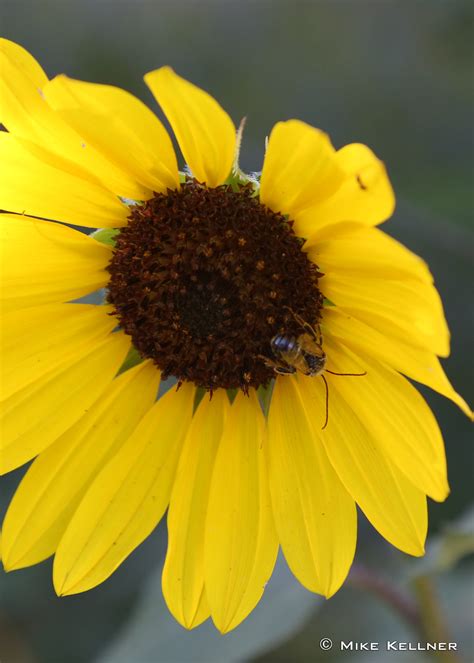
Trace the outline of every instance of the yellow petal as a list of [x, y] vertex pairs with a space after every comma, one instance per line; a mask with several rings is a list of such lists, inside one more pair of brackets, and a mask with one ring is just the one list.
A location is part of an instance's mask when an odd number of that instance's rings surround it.
[[324, 229], [309, 239], [305, 246], [309, 256], [326, 276], [320, 281], [323, 292], [330, 300], [342, 307], [358, 309], [366, 322], [371, 322], [368, 312], [373, 312], [377, 319], [384, 318], [392, 333], [419, 347], [425, 348], [442, 355], [449, 353], [449, 335], [440, 299], [427, 266], [420, 258], [384, 233], [374, 228], [365, 228], [359, 224], [339, 224]]
[[350, 366], [351, 372], [368, 372], [365, 376], [354, 378], [339, 376], [337, 388], [340, 395], [351, 407], [376, 441], [378, 446], [389, 462], [395, 464], [410, 480], [419, 489], [437, 501], [443, 501], [449, 493], [445, 452], [441, 432], [433, 414], [422, 396], [405, 378], [376, 360], [364, 356], [362, 361], [328, 335], [325, 338], [325, 349], [329, 358], [330, 371], [343, 372]]
[[20, 466], [34, 457], [57, 439], [80, 419], [103, 392], [110, 383], [121, 365], [130, 347], [130, 339], [121, 333], [114, 333], [104, 340], [98, 341], [88, 354], [75, 359], [73, 363], [68, 363], [49, 373], [14, 394], [2, 403], [0, 426], [3, 448], [0, 452], [0, 473], [5, 473]]
[[268, 437], [266, 447], [268, 457], [270, 485], [275, 521], [281, 545], [290, 569], [306, 588], [329, 597], [337, 591], [347, 576], [355, 552], [357, 519], [354, 501], [342, 484], [328, 459], [322, 440], [325, 431], [320, 431], [324, 418], [324, 406], [319, 410], [320, 394], [315, 404], [308, 396], [305, 383], [299, 385], [292, 377], [277, 378], [272, 398], [268, 421]]
[[37, 563], [53, 554], [73, 514], [86, 491], [101, 469], [126, 441], [155, 400], [159, 382], [159, 373], [151, 362], [144, 362], [119, 376], [80, 420], [37, 458], [27, 472], [15, 493], [3, 522], [4, 546], [3, 564], [7, 570], [17, 569]]
[[0, 96], [2, 100], [1, 113], [1, 121], [9, 132], [32, 139], [39, 138], [39, 134], [44, 131], [43, 141], [46, 141], [48, 136], [48, 124], [50, 130], [49, 137], [52, 138], [56, 132], [55, 139], [70, 137], [68, 130], [58, 117], [56, 123], [54, 113], [50, 110], [42, 95], [42, 88], [47, 81], [47, 77], [41, 67], [27, 51], [18, 45], [5, 39], [0, 39]]
[[154, 191], [165, 191], [168, 187], [173, 189], [179, 187], [179, 177], [177, 163], [172, 143], [164, 127], [155, 115], [138, 99], [131, 94], [116, 87], [80, 81], [61, 75], [56, 77], [43, 88], [44, 97], [53, 109], [91, 145], [124, 171], [128, 173], [137, 181]]
[[177, 75], [170, 67], [163, 67], [145, 75], [144, 79], [166, 115], [172, 127], [184, 157], [195, 178], [211, 187], [215, 187], [223, 183], [230, 174], [234, 158], [236, 143], [236, 130], [230, 117], [214, 99], [206, 92]]
[[0, 182], [0, 207], [7, 211], [52, 219], [72, 224], [95, 228], [106, 227], [117, 227], [125, 225], [129, 210], [117, 197], [99, 185], [46, 163], [32, 153], [37, 150], [32, 143], [0, 131], [0, 157], [3, 167]]
[[222, 433], [225, 417], [229, 406], [225, 390], [217, 390], [210, 401], [206, 395], [202, 400], [195, 414], [183, 447], [170, 501], [168, 516], [168, 549], [163, 574], [163, 591], [165, 600], [171, 613], [185, 628], [192, 628], [198, 625], [207, 615], [198, 611], [204, 588], [204, 531], [211, 479], [215, 458]]
[[388, 325], [385, 333], [361, 321], [337, 307], [329, 307], [324, 309], [323, 316], [323, 334], [326, 330], [332, 335], [336, 337], [358, 354], [376, 358], [399, 371], [408, 377], [428, 386], [456, 403], [467, 416], [472, 417], [472, 413], [469, 407], [462, 397], [454, 391], [437, 358], [434, 354], [409, 344], [402, 339], [395, 338], [390, 335], [390, 330]]
[[[37, 88], [37, 89], [41, 89], [48, 79], [44, 71], [37, 61], [31, 56], [31, 54], [18, 44], [9, 40], [4, 38], [0, 38], [0, 52], [11, 59], [11, 60], [16, 62], [18, 66]], [[3, 123], [4, 117], [0, 117], [0, 121]], [[2, 104], [2, 112], [4, 108]]]
[[210, 617], [210, 610], [208, 602], [205, 588], [203, 588], [195, 616], [189, 628], [195, 628], [201, 624]]
[[341, 273], [345, 276], [353, 276], [359, 274], [380, 279], [417, 279], [430, 284], [434, 281], [426, 263], [422, 259], [385, 233], [376, 228], [354, 223], [341, 223], [328, 226], [317, 232], [308, 239], [304, 248], [311, 260], [317, 264], [323, 273], [328, 274], [334, 271]]
[[367, 146], [360, 144], [350, 144], [337, 151], [335, 158], [336, 163], [345, 173], [344, 181], [338, 190], [330, 197], [309, 209], [299, 216], [294, 228], [300, 235], [308, 237], [319, 229], [334, 223], [348, 221], [359, 222], [369, 225], [376, 225], [388, 219], [393, 213], [395, 206], [395, 196], [384, 165]]
[[194, 387], [186, 383], [179, 391], [171, 390], [164, 395], [145, 416], [132, 434], [117, 453], [95, 479], [74, 514], [59, 544], [54, 561], [53, 579], [56, 592], [61, 595], [83, 592], [99, 584], [109, 577], [123, 561], [156, 527], [167, 507], [180, 448], [191, 418], [194, 395]]
[[[376, 529], [392, 544], [406, 553], [418, 556], [423, 554], [427, 525], [426, 497], [420, 489], [416, 488], [386, 455], [378, 440], [359, 417], [351, 402], [346, 400], [341, 393], [341, 381], [350, 379], [353, 391], [358, 389], [364, 377], [351, 377], [333, 376], [325, 373], [329, 391], [329, 420], [326, 428], [319, 433], [330, 461], [342, 483]], [[312, 413], [315, 426], [322, 425], [326, 403], [324, 385], [321, 379], [301, 377], [299, 381], [301, 385], [300, 393], [305, 403], [307, 411]], [[340, 368], [340, 358], [332, 356], [332, 365]], [[383, 407], [383, 395], [381, 395], [379, 407]]]
[[236, 396], [225, 425], [215, 462], [209, 498], [205, 538], [205, 586], [213, 620], [218, 629], [223, 633], [235, 628], [253, 609], [260, 599], [275, 564], [278, 548], [278, 541], [273, 521], [263, 449], [264, 418], [255, 392], [251, 391], [248, 397], [241, 392]]
[[298, 222], [299, 216], [305, 209], [320, 202], [334, 193], [344, 180], [344, 174], [337, 164], [335, 158], [335, 151], [327, 135], [321, 131], [297, 120], [289, 120], [275, 125], [271, 133], [265, 157], [261, 178], [260, 201], [274, 211], [288, 214], [295, 223], [295, 231], [300, 234]]
[[121, 170], [105, 156], [96, 151], [94, 147], [85, 143], [84, 138], [59, 114], [48, 105], [44, 91], [47, 82], [42, 78], [41, 88], [37, 84], [38, 75], [30, 75], [35, 66], [41, 70], [30, 54], [23, 50], [22, 56], [18, 58], [20, 47], [11, 48], [12, 43], [5, 40], [0, 45], [0, 97], [2, 101], [2, 121], [8, 130], [17, 137], [23, 137], [47, 150], [54, 162], [54, 155], [61, 157], [61, 163], [66, 171], [93, 181], [100, 181], [109, 189], [118, 195], [141, 199], [148, 192], [136, 184], [126, 171]]
[[370, 273], [354, 270], [350, 272], [335, 269], [327, 272], [319, 283], [324, 296], [334, 303], [370, 326], [392, 338], [400, 339], [422, 349], [427, 350], [441, 356], [448, 356], [450, 336], [444, 314], [443, 308], [437, 289], [429, 282], [412, 279], [403, 279], [397, 280], [386, 278], [383, 273]]
[[1, 343], [2, 365], [2, 377], [0, 400], [4, 400], [19, 390], [31, 384], [60, 367], [72, 363], [78, 358], [87, 354], [100, 342], [109, 335], [117, 324], [116, 318], [110, 315], [112, 307], [81, 304], [53, 304], [13, 312], [4, 316]]
[[84, 234], [62, 225], [17, 215], [0, 214], [0, 250], [1, 270], [0, 299], [3, 312], [53, 303], [65, 302], [85, 295], [106, 285], [110, 276], [105, 269], [111, 257], [111, 249]]

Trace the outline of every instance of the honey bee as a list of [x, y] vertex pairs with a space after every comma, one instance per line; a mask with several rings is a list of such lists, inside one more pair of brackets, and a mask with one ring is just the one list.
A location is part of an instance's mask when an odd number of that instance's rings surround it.
[[289, 375], [294, 374], [298, 371], [309, 377], [320, 376], [324, 382], [326, 395], [326, 410], [325, 421], [322, 429], [327, 427], [329, 415], [329, 393], [328, 384], [323, 372], [341, 376], [363, 376], [367, 373], [337, 373], [326, 368], [326, 355], [322, 347], [323, 343], [322, 335], [319, 325], [313, 327], [300, 316], [293, 311], [289, 309], [296, 321], [304, 331], [297, 336], [283, 333], [275, 335], [269, 343], [274, 356], [274, 360], [261, 355], [266, 365], [274, 369], [275, 373], [283, 375]]
[[293, 374], [298, 371], [310, 377], [321, 375], [325, 368], [326, 362], [326, 355], [322, 348], [322, 335], [318, 325], [315, 329], [300, 316], [289, 309], [297, 322], [304, 332], [297, 336], [283, 333], [277, 334], [271, 339], [270, 344], [274, 359], [261, 356], [267, 366], [272, 367], [277, 374]]
[[310, 376], [316, 376], [322, 373], [326, 364], [326, 356], [320, 344], [315, 340], [313, 336], [306, 332], [296, 337], [291, 335], [279, 334], [273, 337], [269, 343], [276, 361], [272, 360], [267, 360], [267, 365], [272, 365], [276, 373], [285, 374], [291, 374], [299, 371], [305, 375]]

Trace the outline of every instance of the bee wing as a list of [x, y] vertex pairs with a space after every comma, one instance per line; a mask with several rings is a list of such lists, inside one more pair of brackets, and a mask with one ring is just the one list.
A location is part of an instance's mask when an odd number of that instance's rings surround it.
[[313, 337], [306, 333], [298, 336], [298, 343], [302, 351], [315, 356], [323, 358], [325, 354], [321, 345], [314, 340]]

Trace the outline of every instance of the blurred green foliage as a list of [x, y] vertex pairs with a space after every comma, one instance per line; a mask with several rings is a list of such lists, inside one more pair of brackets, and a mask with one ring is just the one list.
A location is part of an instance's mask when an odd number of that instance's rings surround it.
[[[145, 72], [170, 63], [179, 73], [212, 92], [238, 123], [241, 117], [248, 116], [241, 158], [243, 170], [260, 170], [265, 138], [276, 121], [296, 116], [329, 132], [336, 146], [357, 141], [369, 144], [386, 163], [401, 203], [386, 229], [424, 257], [433, 269], [453, 334], [453, 355], [445, 364], [454, 383], [468, 400], [473, 401], [472, 375], [473, 369], [471, 283], [474, 258], [472, 231], [473, 133], [473, 5], [467, 0], [343, 0], [322, 2], [294, 0], [81, 0], [2, 0], [0, 16], [3, 35], [22, 44], [35, 55], [51, 76], [63, 72], [74, 77], [118, 85], [131, 91], [158, 110], [141, 77]], [[0, 578], [0, 658], [7, 663], [89, 663], [113, 652], [128, 651], [129, 663], [166, 663], [210, 660], [216, 636], [204, 631], [183, 639], [163, 611], [157, 589], [155, 615], [150, 587], [159, 585], [156, 579], [165, 548], [165, 530], [161, 526], [104, 585], [85, 595], [56, 599], [50, 582], [51, 562]], [[335, 661], [334, 654], [318, 652], [319, 637], [371, 639], [415, 639], [388, 607], [349, 585], [321, 608], [321, 601], [300, 588], [283, 590], [281, 575], [271, 581], [276, 591], [241, 629], [246, 646], [219, 645], [220, 660], [239, 661], [269, 652], [261, 661]], [[431, 532], [442, 530], [467, 507], [472, 499], [471, 426], [452, 404], [424, 390], [445, 434], [453, 495], [444, 505], [431, 504]], [[468, 637], [472, 600], [472, 560], [467, 560], [456, 570], [445, 573], [437, 583], [441, 606], [467, 661], [474, 653]], [[419, 563], [393, 550], [361, 520], [358, 560], [402, 586]], [[122, 639], [135, 630], [146, 606], [148, 630], [139, 632], [145, 642], [141, 657], [131, 661], [130, 645]], [[1, 483], [0, 510], [4, 509], [23, 471], [14, 472]], [[180, 643], [174, 651], [159, 648], [167, 634], [169, 648], [173, 633]], [[278, 649], [274, 648], [299, 628], [301, 632]], [[365, 660], [364, 655], [346, 654], [352, 662]], [[397, 662], [423, 660], [397, 655]], [[276, 613], [266, 612], [274, 596]], [[288, 619], [298, 606], [299, 621]], [[311, 611], [319, 609], [308, 623]]]
[[181, 74], [212, 92], [237, 121], [248, 115], [242, 162], [244, 169], [258, 170], [261, 164], [264, 138], [274, 122], [296, 116], [328, 131], [337, 146], [354, 140], [368, 143], [387, 163], [398, 193], [455, 223], [469, 223], [472, 206], [472, 143], [471, 118], [473, 106], [472, 63], [473, 7], [469, 0], [340, 0], [336, 2], [311, 0], [83, 0], [79, 3], [65, 0], [3, 0], [0, 11], [4, 34], [28, 47], [45, 67], [49, 75], [66, 71], [71, 76], [123, 86], [153, 105], [152, 98], [141, 78], [146, 71], [170, 63]]

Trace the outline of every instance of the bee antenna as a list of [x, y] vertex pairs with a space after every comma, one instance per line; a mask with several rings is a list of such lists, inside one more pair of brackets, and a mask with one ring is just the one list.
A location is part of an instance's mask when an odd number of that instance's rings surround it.
[[327, 369], [325, 369], [325, 373], [326, 372], [333, 375], [340, 376], [363, 376], [367, 375], [367, 372], [365, 371], [361, 373], [339, 373], [331, 371]]
[[323, 374], [321, 374], [321, 377], [324, 383], [325, 387], [326, 398], [325, 415], [325, 420], [324, 425], [323, 425], [321, 430], [325, 429], [328, 423], [329, 411], [329, 391], [328, 384]]

